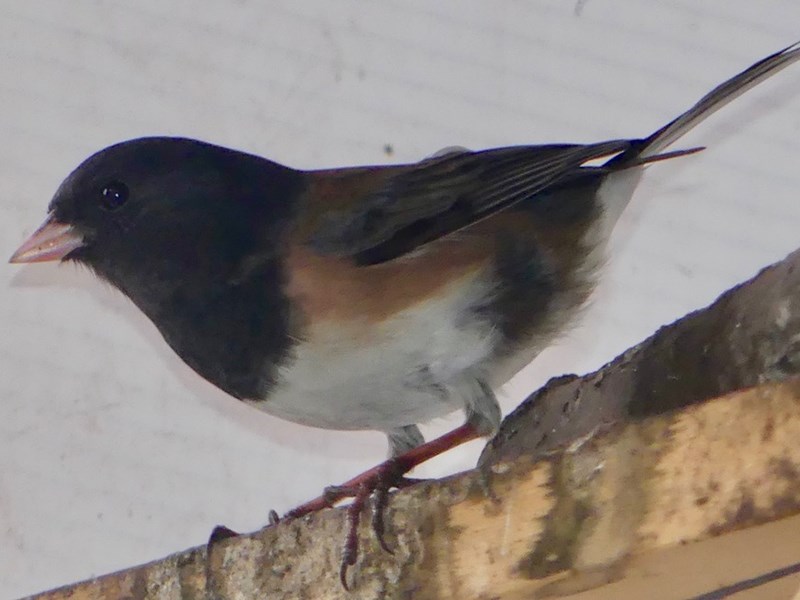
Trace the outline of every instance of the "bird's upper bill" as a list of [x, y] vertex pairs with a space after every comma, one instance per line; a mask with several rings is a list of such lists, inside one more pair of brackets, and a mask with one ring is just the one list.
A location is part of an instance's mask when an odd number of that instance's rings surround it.
[[29, 263], [59, 260], [83, 244], [83, 236], [76, 232], [72, 226], [56, 221], [51, 213], [43, 224], [19, 247], [8, 261], [12, 263]]

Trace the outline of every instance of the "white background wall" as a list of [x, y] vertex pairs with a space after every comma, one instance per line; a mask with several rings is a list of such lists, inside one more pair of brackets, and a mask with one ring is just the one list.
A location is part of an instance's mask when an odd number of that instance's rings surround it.
[[[84, 156], [114, 141], [149, 134], [187, 135], [258, 153], [301, 168], [414, 160], [450, 144], [478, 147], [536, 142], [583, 141], [648, 134], [731, 74], [800, 37], [800, 4], [795, 0], [582, 0], [351, 1], [121, 2], [90, 0], [1, 0], [0, 21], [0, 258], [10, 254], [41, 220], [56, 185]], [[247, 531], [262, 526], [271, 507], [283, 511], [384, 458], [385, 442], [380, 434], [324, 432], [281, 422], [236, 403], [197, 377], [172, 354], [151, 324], [122, 297], [80, 269], [50, 265], [0, 265], [0, 598], [14, 597], [148, 560], [203, 542], [216, 523]], [[800, 245], [800, 65], [796, 65], [715, 116], [681, 145], [708, 145], [706, 153], [652, 167], [612, 241], [613, 258], [582, 326], [538, 359], [503, 394], [506, 411], [551, 376], [594, 369], [663, 324], [712, 301], [719, 293]], [[475, 444], [419, 470], [422, 475], [445, 474], [472, 466], [481, 445]], [[458, 423], [456, 417], [424, 429], [430, 436]]]

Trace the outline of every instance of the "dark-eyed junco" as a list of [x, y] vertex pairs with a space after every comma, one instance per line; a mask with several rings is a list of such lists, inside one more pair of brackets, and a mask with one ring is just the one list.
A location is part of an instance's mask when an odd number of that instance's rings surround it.
[[[345, 430], [369, 429], [387, 432], [392, 459], [291, 513], [296, 516], [354, 494], [353, 520], [369, 492], [402, 482], [402, 475], [425, 459], [466, 440], [495, 431], [501, 416], [493, 391], [534, 358], [571, 320], [591, 292], [611, 229], [628, 202], [646, 164], [697, 150], [664, 153], [665, 148], [730, 100], [800, 58], [798, 43], [762, 60], [710, 92], [691, 109], [646, 138], [613, 140], [594, 144], [533, 145], [476, 151], [452, 149], [417, 163], [302, 172], [259, 157], [190, 139], [155, 137], [121, 142], [88, 158], [59, 186], [45, 222], [13, 255], [11, 263], [68, 260], [86, 265], [129, 297], [158, 327], [166, 341], [194, 371], [231, 395], [279, 418], [317, 427]], [[466, 410], [466, 425], [425, 445], [416, 424], [458, 409]], [[344, 563], [355, 560], [353, 530]]]

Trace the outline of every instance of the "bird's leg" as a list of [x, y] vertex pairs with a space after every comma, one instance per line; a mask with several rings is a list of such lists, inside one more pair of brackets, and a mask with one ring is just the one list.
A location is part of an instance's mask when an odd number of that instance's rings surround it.
[[[406, 487], [403, 475], [424, 462], [450, 449], [479, 437], [480, 435], [474, 425], [468, 422], [463, 425], [435, 439], [425, 443], [399, 456], [393, 457], [366, 471], [340, 485], [328, 487], [322, 495], [289, 511], [283, 518], [293, 519], [330, 507], [343, 499], [356, 496], [359, 488], [363, 484], [371, 486], [371, 491], [376, 491], [378, 483], [388, 484], [388, 488], [399, 487]], [[412, 479], [407, 481], [415, 483]]]
[[425, 440], [417, 425], [408, 425], [388, 431], [387, 435], [389, 446], [389, 456], [392, 457], [401, 455], [416, 447], [425, 443]]
[[468, 420], [465, 424], [437, 438], [389, 459], [355, 477], [341, 485], [327, 488], [321, 496], [299, 506], [287, 513], [284, 518], [294, 519], [331, 506], [346, 498], [355, 499], [347, 512], [348, 528], [340, 573], [343, 585], [347, 588], [346, 575], [348, 567], [355, 564], [358, 551], [357, 531], [361, 511], [368, 498], [374, 494], [375, 500], [372, 525], [380, 546], [389, 551], [384, 538], [384, 526], [383, 515], [388, 499], [389, 489], [406, 487], [417, 482], [403, 476], [415, 467], [448, 450], [484, 435], [472, 420]]

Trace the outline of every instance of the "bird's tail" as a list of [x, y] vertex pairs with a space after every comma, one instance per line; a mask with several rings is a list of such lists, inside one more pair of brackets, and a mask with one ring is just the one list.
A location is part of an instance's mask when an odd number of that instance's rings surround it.
[[609, 166], [620, 168], [642, 164], [699, 150], [695, 149], [666, 154], [658, 154], [712, 114], [748, 90], [800, 59], [800, 41], [757, 62], [745, 70], [719, 85], [713, 89], [688, 110], [643, 140], [610, 161]]

